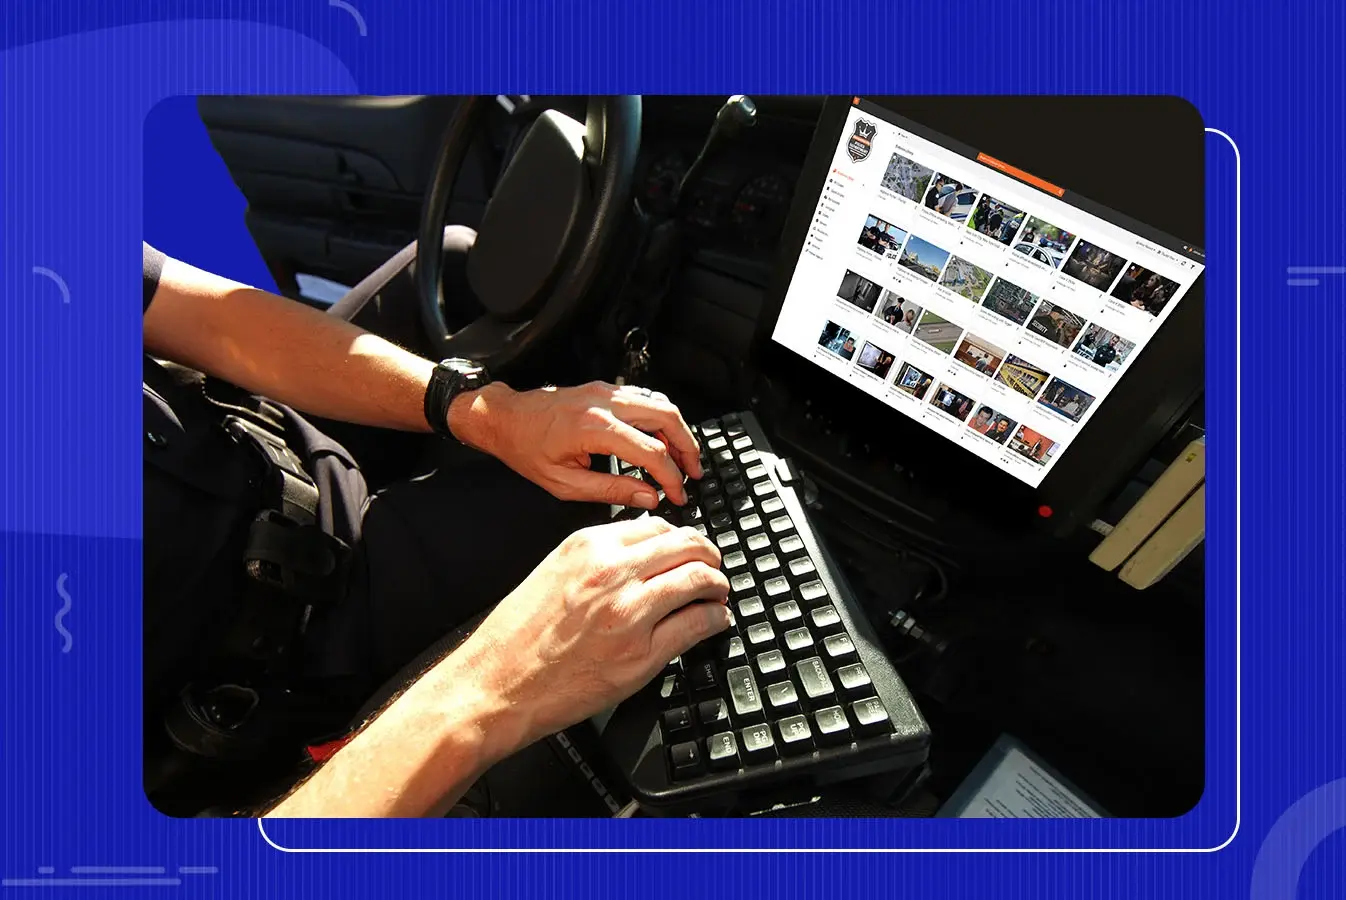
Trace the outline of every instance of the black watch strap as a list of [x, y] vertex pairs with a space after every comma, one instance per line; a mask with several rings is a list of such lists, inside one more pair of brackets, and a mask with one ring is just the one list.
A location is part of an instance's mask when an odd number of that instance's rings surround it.
[[456, 439], [449, 427], [448, 418], [449, 408], [455, 397], [465, 392], [478, 389], [489, 383], [490, 379], [485, 367], [471, 360], [451, 357], [438, 363], [432, 373], [424, 396], [424, 413], [427, 421], [434, 432], [442, 436]]

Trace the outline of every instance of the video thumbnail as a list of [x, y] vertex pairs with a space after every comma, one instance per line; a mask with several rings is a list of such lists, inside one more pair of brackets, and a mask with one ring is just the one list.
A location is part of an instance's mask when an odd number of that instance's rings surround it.
[[1037, 402], [1077, 423], [1095, 400], [1094, 396], [1057, 378], [1053, 379]]
[[974, 405], [974, 401], [970, 398], [945, 384], [941, 384], [934, 392], [930, 400], [931, 404], [945, 413], [961, 421], [966, 420]]
[[1176, 295], [1180, 285], [1137, 264], [1132, 264], [1127, 269], [1112, 292], [1114, 297], [1136, 308], [1157, 316], [1172, 297]]
[[963, 328], [929, 311], [925, 311], [913, 333], [915, 338], [946, 354], [951, 353], [962, 333]]
[[885, 380], [894, 361], [894, 356], [876, 345], [866, 342], [861, 350], [856, 365]]
[[1106, 290], [1125, 265], [1125, 258], [1081, 239], [1062, 268], [1065, 273], [1099, 290]]
[[899, 265], [918, 273], [931, 281], [936, 281], [944, 264], [950, 256], [949, 252], [944, 250], [913, 234], [902, 251]]
[[1010, 449], [1029, 460], [1044, 466], [1050, 459], [1052, 453], [1056, 446], [1056, 442], [1042, 434], [1025, 426], [1021, 426], [1007, 444]]
[[918, 202], [925, 193], [933, 173], [932, 169], [921, 165], [895, 152], [891, 157], [881, 181], [882, 187], [907, 199]]
[[1009, 245], [1023, 223], [1026, 215], [1023, 210], [1017, 209], [987, 195], [982, 195], [968, 223], [973, 230], [995, 239], [1003, 244]]
[[1104, 329], [1097, 324], [1092, 324], [1087, 327], [1074, 348], [1075, 354], [1109, 371], [1117, 372], [1134, 348], [1135, 344], [1110, 331]]
[[906, 232], [894, 225], [873, 215], [868, 215], [858, 241], [861, 247], [885, 258], [895, 258], [906, 236]]
[[837, 293], [838, 297], [867, 312], [873, 311], [882, 290], [880, 285], [864, 277], [853, 271], [849, 270], [844, 275]]
[[885, 290], [875, 312], [887, 324], [907, 333], [911, 333], [922, 311], [922, 307], [904, 298], [890, 290]]
[[996, 375], [996, 380], [1031, 398], [1035, 397], [1050, 376], [1047, 371], [1015, 355], [1010, 354]]
[[1028, 325], [1028, 330], [1043, 337], [1047, 338], [1064, 347], [1069, 347], [1085, 324], [1085, 319], [1048, 301], [1043, 301]]
[[966, 221], [973, 209], [979, 191], [945, 175], [936, 174], [925, 198], [925, 206], [937, 213], [958, 222]]
[[984, 375], [991, 376], [1005, 358], [1005, 351], [981, 337], [969, 334], [962, 342], [954, 356], [956, 360]]
[[1060, 267], [1071, 244], [1075, 238], [1074, 234], [1035, 217], [1029, 217], [1022, 232], [1013, 246], [1014, 250], [1056, 268]]
[[923, 400], [933, 381], [930, 375], [907, 362], [900, 370], [895, 382], [898, 388], [913, 396], [918, 400]]
[[992, 277], [989, 272], [954, 255], [949, 261], [939, 282], [967, 299], [978, 302], [989, 284]]
[[967, 423], [969, 428], [1001, 444], [1005, 443], [1010, 436], [1016, 423], [1006, 416], [983, 404]]
[[823, 328], [818, 343], [824, 349], [849, 361], [853, 357], [856, 347], [855, 340], [849, 330], [829, 320]]
[[997, 278], [982, 304], [986, 308], [1018, 325], [1022, 325], [1031, 313], [1038, 299], [1036, 295], [1001, 278]]

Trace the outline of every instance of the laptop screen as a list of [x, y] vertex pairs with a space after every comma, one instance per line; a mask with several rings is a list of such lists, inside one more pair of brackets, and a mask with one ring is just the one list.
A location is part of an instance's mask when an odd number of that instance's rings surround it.
[[1040, 484], [1091, 418], [1106, 414], [1109, 394], [1205, 268], [1203, 251], [1125, 219], [1027, 172], [961, 145], [857, 97], [851, 106], [772, 334], [773, 340], [1032, 487]]

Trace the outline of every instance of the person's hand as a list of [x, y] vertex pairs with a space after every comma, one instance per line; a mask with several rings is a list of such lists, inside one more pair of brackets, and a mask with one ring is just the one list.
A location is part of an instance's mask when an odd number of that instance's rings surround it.
[[636, 478], [590, 471], [590, 454], [611, 454], [650, 473], [674, 504], [686, 503], [683, 476], [702, 477], [697, 441], [678, 410], [664, 395], [634, 387], [595, 382], [580, 386], [516, 392], [499, 383], [455, 399], [448, 418], [451, 429], [466, 444], [488, 452], [559, 499], [600, 502], [651, 509], [658, 504], [652, 487]]
[[729, 626], [728, 581], [719, 569], [720, 551], [709, 541], [691, 528], [677, 528], [654, 516], [582, 529], [565, 540], [488, 616], [463, 646], [448, 659], [459, 673], [469, 672], [475, 689], [491, 699], [491, 706], [504, 711], [496, 721], [501, 733], [494, 738], [493, 752], [504, 754], [611, 707], [649, 682], [670, 660]]

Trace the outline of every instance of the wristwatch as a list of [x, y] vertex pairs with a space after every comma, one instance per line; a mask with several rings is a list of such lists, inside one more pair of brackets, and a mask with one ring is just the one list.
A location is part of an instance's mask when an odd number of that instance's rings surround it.
[[448, 412], [453, 399], [463, 393], [481, 388], [490, 383], [490, 376], [485, 366], [472, 360], [463, 358], [451, 358], [440, 361], [432, 372], [424, 397], [424, 411], [426, 419], [433, 431], [442, 436], [457, 439], [448, 426]]

